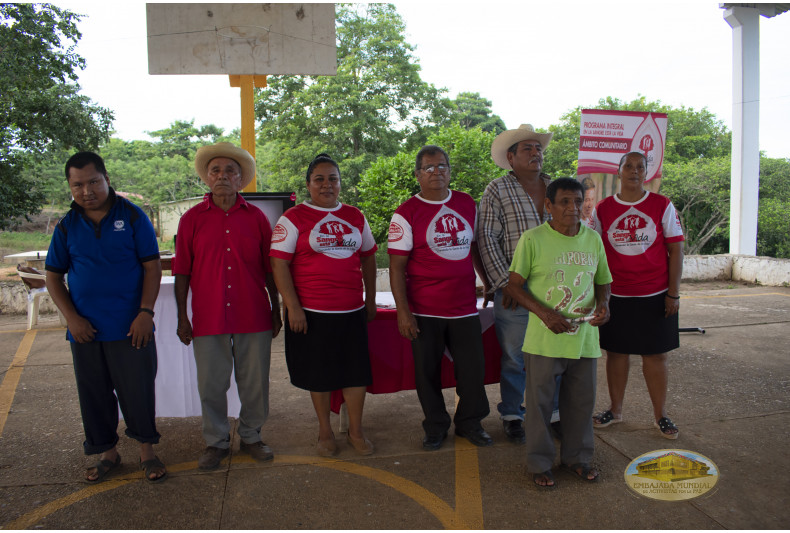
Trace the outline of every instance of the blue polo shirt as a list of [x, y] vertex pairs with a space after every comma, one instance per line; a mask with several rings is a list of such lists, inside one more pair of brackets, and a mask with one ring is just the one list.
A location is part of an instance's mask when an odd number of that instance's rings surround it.
[[[148, 217], [139, 207], [120, 197], [110, 188], [111, 208], [98, 225], [93, 223], [76, 202], [72, 202], [70, 211], [61, 219], [53, 233], [46, 259], [46, 270], [62, 274], [68, 274], [68, 285], [71, 299], [78, 313], [90, 321], [96, 330], [95, 341], [113, 341], [126, 339], [132, 322], [138, 314], [142, 292], [143, 272], [142, 263], [159, 258], [159, 251], [154, 229]], [[68, 331], [68, 340], [75, 341]]]

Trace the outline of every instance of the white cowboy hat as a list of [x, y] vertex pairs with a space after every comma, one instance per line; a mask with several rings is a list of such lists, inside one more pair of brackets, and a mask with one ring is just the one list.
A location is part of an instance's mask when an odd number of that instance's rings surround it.
[[255, 178], [255, 160], [246, 149], [237, 147], [231, 143], [227, 142], [222, 142], [215, 144], [201, 147], [197, 150], [195, 160], [195, 169], [202, 181], [208, 185], [207, 176], [208, 171], [207, 169], [208, 165], [214, 158], [223, 157], [231, 159], [237, 162], [241, 168], [242, 179], [241, 184], [241, 189], [245, 188]]
[[521, 124], [519, 128], [505, 131], [499, 134], [494, 140], [491, 146], [491, 155], [494, 162], [501, 168], [507, 170], [513, 169], [507, 159], [507, 151], [512, 145], [525, 140], [538, 140], [541, 144], [544, 151], [552, 139], [553, 133], [537, 133], [531, 124]]

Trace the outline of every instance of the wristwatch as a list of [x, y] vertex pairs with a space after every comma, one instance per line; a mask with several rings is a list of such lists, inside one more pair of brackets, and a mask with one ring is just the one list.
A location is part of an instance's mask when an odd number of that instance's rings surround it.
[[138, 315], [140, 312], [144, 312], [150, 314], [153, 318], [155, 315], [154, 311], [148, 308], [140, 307], [138, 310]]

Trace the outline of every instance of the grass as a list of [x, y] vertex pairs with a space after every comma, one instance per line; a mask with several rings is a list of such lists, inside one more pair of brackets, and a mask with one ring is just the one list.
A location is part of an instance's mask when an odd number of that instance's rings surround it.
[[[0, 249], [3, 250], [2, 255], [7, 255], [36, 250], [47, 250], [49, 246], [51, 238], [51, 234], [46, 234], [39, 232], [22, 232], [2, 231], [0, 234]], [[158, 242], [160, 250], [168, 250], [173, 251], [173, 240], [169, 239], [165, 241], [159, 240]]]
[[0, 247], [6, 251], [5, 255], [35, 250], [44, 250], [48, 249], [51, 238], [51, 234], [46, 234], [39, 232], [18, 232], [4, 231], [0, 233]]

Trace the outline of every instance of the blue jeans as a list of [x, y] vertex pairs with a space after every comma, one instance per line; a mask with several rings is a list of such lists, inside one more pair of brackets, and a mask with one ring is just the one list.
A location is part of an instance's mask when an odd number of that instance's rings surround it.
[[[519, 305], [515, 310], [505, 309], [502, 304], [502, 288], [495, 291], [494, 304], [495, 330], [502, 351], [500, 377], [500, 390], [501, 400], [497, 408], [503, 420], [523, 420], [525, 411], [523, 403], [525, 397], [526, 375], [524, 360], [522, 349], [524, 342], [530, 312]], [[559, 396], [559, 382], [561, 378], [557, 377], [557, 389], [554, 400], [554, 409], [558, 410]], [[524, 289], [528, 290], [525, 282]]]
[[502, 288], [495, 291], [494, 302], [494, 313], [496, 334], [502, 351], [500, 377], [500, 388], [501, 402], [496, 406], [503, 420], [523, 420], [525, 411], [523, 403], [525, 395], [526, 374], [522, 349], [529, 317], [529, 311], [519, 306], [515, 310], [505, 309], [502, 304]]

